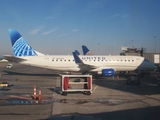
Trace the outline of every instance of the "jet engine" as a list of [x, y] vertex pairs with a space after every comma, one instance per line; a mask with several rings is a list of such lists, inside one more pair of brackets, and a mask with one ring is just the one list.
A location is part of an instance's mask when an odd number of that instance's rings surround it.
[[102, 75], [107, 77], [111, 77], [114, 76], [115, 72], [114, 69], [110, 69], [112, 68], [108, 69], [102, 69]]

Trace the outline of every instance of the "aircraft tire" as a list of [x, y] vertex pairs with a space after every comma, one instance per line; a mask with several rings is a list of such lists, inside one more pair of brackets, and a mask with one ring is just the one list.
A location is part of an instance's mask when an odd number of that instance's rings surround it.
[[91, 95], [91, 92], [89, 91], [85, 91], [86, 96], [87, 95]]
[[68, 93], [66, 92], [62, 92], [61, 95], [67, 96]]

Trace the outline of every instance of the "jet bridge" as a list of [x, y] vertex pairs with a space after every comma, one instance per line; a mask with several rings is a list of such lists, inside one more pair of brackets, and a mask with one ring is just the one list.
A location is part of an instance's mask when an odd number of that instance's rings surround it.
[[60, 79], [61, 83], [61, 95], [67, 95], [69, 91], [70, 92], [82, 92], [87, 95], [91, 95], [92, 91], [92, 75], [61, 75], [61, 81]]

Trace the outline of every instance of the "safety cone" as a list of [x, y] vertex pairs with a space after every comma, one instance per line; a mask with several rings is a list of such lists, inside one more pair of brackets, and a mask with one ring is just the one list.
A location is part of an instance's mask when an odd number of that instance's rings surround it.
[[38, 100], [42, 100], [42, 95], [40, 89], [39, 91]]
[[35, 101], [37, 99], [36, 92], [36, 85], [34, 85], [34, 96], [33, 97]]
[[119, 75], [117, 75], [117, 80], [119, 80]]

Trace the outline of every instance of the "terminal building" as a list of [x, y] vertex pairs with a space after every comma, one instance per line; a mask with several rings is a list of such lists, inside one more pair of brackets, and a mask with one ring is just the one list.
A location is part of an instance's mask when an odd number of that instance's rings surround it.
[[123, 51], [119, 54], [121, 55], [128, 56], [141, 56], [147, 59], [151, 62], [158, 66], [160, 66], [160, 53], [148, 53], [146, 52], [146, 48], [142, 48], [140, 49], [132, 47], [132, 48], [125, 47], [121, 47], [121, 51]]

